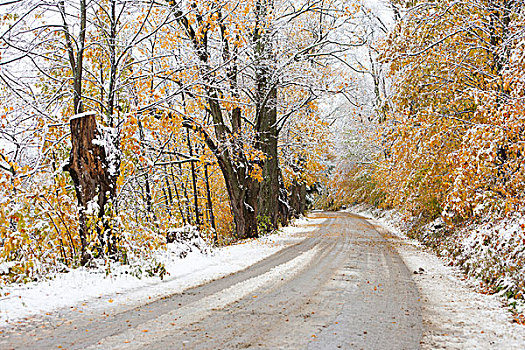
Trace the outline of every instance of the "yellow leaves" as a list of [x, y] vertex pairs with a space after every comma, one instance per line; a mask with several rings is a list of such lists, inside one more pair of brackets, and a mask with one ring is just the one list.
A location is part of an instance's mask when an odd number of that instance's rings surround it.
[[259, 183], [263, 181], [263, 177], [262, 176], [263, 172], [261, 167], [259, 165], [255, 164], [254, 164], [248, 172], [248, 175], [253, 179], [259, 182]]
[[318, 110], [318, 105], [317, 101], [312, 101], [308, 102], [308, 108], [313, 112], [317, 112]]
[[[433, 7], [441, 16], [428, 16], [425, 9], [416, 10], [399, 25], [403, 28], [394, 34], [386, 44], [384, 56], [398, 57], [391, 67], [391, 73], [397, 80], [394, 84], [393, 113], [388, 116], [389, 122], [382, 133], [384, 142], [392, 145], [388, 150], [388, 158], [383, 160], [376, 170], [375, 179], [388, 196], [387, 201], [401, 204], [417, 214], [441, 214], [440, 209], [446, 207], [458, 215], [468, 217], [479, 203], [505, 212], [524, 206], [525, 201], [522, 195], [524, 173], [519, 170], [519, 148], [515, 146], [525, 139], [523, 130], [514, 129], [515, 121], [522, 118], [524, 109], [501, 94], [512, 94], [519, 63], [512, 69], [503, 70], [494, 64], [498, 51], [486, 46], [489, 31], [478, 31], [474, 37], [460, 30], [454, 35], [427, 50], [428, 46], [474, 19], [484, 18], [483, 8], [464, 3], [455, 3], [455, 11], [447, 11], [450, 1], [442, 1]], [[422, 52], [418, 55], [408, 56], [398, 55], [407, 52]], [[425, 36], [417, 34], [424, 32]]]

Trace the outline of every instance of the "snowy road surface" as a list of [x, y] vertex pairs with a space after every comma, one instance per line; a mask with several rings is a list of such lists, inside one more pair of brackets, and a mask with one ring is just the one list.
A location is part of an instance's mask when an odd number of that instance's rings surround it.
[[369, 222], [358, 216], [347, 213], [315, 213], [313, 217], [323, 217], [327, 219], [300, 243], [290, 246], [242, 271], [223, 278], [144, 305], [107, 312], [85, 310], [83, 313], [64, 311], [17, 329], [7, 330], [0, 341], [0, 349], [85, 349], [230, 349], [234, 348], [289, 349], [419, 349], [423, 330], [418, 290], [409, 271], [397, 253]]

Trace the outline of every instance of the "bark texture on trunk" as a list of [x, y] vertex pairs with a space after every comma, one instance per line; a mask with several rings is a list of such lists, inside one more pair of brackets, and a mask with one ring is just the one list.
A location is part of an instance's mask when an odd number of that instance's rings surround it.
[[266, 157], [262, 164], [262, 173], [263, 180], [260, 186], [260, 192], [258, 198], [258, 209], [257, 216], [260, 221], [265, 223], [269, 222], [270, 225], [265, 225], [265, 230], [270, 231], [277, 229], [280, 224], [286, 224], [287, 213], [280, 201], [280, 184], [281, 172], [279, 167], [278, 150], [278, 144], [279, 130], [277, 124], [277, 109], [278, 95], [276, 83], [273, 76], [276, 60], [273, 50], [272, 32], [271, 27], [268, 23], [268, 14], [273, 8], [273, 0], [257, 0], [256, 5], [256, 28], [253, 39], [257, 57], [255, 73], [256, 87], [256, 128], [258, 140], [257, 144], [258, 148]]
[[[281, 219], [279, 207], [280, 181], [280, 172], [278, 154], [278, 147], [277, 110], [276, 106], [277, 100], [277, 90], [273, 87], [269, 94], [269, 98], [261, 108], [258, 118], [259, 124], [259, 148], [266, 157], [262, 164], [263, 180], [260, 187], [260, 191], [258, 201], [258, 214], [259, 220], [267, 220], [271, 223], [271, 227], [266, 228], [270, 231], [278, 228], [279, 224], [285, 224]], [[267, 85], [266, 78], [260, 76], [260, 84]], [[263, 90], [263, 85], [259, 88]]]
[[232, 211], [236, 227], [236, 234], [240, 239], [258, 237], [257, 212], [257, 200], [259, 189], [259, 183], [246, 174], [243, 168], [232, 162], [230, 157], [221, 154], [217, 157], [220, 168], [223, 174], [231, 204]]
[[105, 217], [105, 212], [108, 204], [115, 195], [117, 174], [111, 172], [105, 146], [96, 140], [105, 139], [97, 127], [95, 114], [90, 114], [72, 118], [70, 122], [72, 147], [69, 162], [64, 169], [69, 172], [74, 183], [79, 207], [79, 233], [81, 241], [81, 264], [85, 265], [92, 258], [91, 253], [87, 251], [89, 231], [87, 213], [89, 205], [97, 210], [95, 214], [102, 222], [102, 228], [97, 224], [98, 248], [99, 254], [103, 254], [107, 251], [108, 256], [114, 256], [116, 252], [116, 238], [111, 230], [110, 224]]
[[[186, 16], [176, 3], [171, 4], [178, 22], [182, 26], [200, 61], [207, 102], [206, 112], [211, 117], [213, 128], [209, 130], [198, 124], [189, 116], [182, 122], [185, 126], [197, 131], [205, 140], [206, 144], [216, 157], [225, 181], [236, 226], [236, 233], [239, 238], [256, 237], [258, 233], [258, 217], [264, 216], [277, 228], [279, 205], [279, 173], [277, 151], [277, 89], [271, 75], [275, 70], [275, 59], [272, 55], [271, 40], [271, 31], [267, 26], [268, 14], [273, 6], [273, 0], [256, 0], [256, 20], [251, 38], [255, 48], [255, 60], [253, 68], [256, 76], [256, 90], [253, 95], [256, 111], [255, 118], [243, 118], [241, 107], [236, 106], [229, 112], [221, 104], [224, 98], [230, 94], [236, 99], [241, 96], [238, 84], [237, 55], [237, 46], [230, 46], [225, 26], [221, 24], [222, 56], [227, 71], [226, 78], [229, 84], [229, 93], [223, 93], [222, 78], [216, 80], [216, 71], [209, 63], [211, 55], [208, 46], [208, 31], [199, 36]], [[244, 132], [244, 121], [254, 131], [256, 140], [254, 144], [255, 148], [265, 154], [266, 160], [251, 161], [241, 136]], [[253, 176], [255, 165], [262, 166], [264, 181], [260, 184]], [[259, 193], [262, 186], [263, 192]]]
[[[242, 150], [242, 145], [238, 144], [231, 148], [225, 147], [219, 148], [204, 128], [190, 120], [183, 120], [183, 126], [193, 129], [200, 133], [209, 148], [215, 156], [220, 169], [222, 173], [230, 200], [232, 213], [236, 227], [236, 236], [241, 239], [246, 238], [258, 237], [257, 212], [257, 201], [259, 190], [259, 182], [249, 175], [250, 165], [245, 156]], [[215, 101], [211, 100], [210, 105], [214, 107], [211, 113], [215, 120], [222, 120], [222, 115]], [[217, 138], [221, 139], [221, 136], [226, 134], [221, 130], [221, 124], [216, 123], [215, 128]]]
[[302, 183], [299, 183], [295, 180], [290, 189], [289, 205], [291, 210], [290, 216], [297, 218], [300, 216], [305, 214], [306, 208], [306, 184]]

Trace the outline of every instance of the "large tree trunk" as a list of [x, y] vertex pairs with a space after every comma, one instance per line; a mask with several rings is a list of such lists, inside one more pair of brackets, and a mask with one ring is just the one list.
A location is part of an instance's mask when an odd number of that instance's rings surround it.
[[306, 208], [306, 184], [302, 183], [298, 183], [297, 181], [294, 181], [290, 189], [290, 198], [289, 202], [291, 210], [292, 211], [291, 216], [296, 218], [300, 216], [305, 214]]
[[[241, 239], [250, 238], [258, 237], [258, 229], [256, 211], [256, 196], [252, 195], [253, 190], [244, 190], [240, 188], [234, 187], [227, 186], [230, 194], [234, 219], [236, 227], [236, 236]], [[254, 184], [245, 184], [249, 187]]]
[[270, 227], [265, 228], [269, 231], [276, 229], [279, 224], [286, 224], [286, 214], [279, 203], [280, 185], [280, 172], [278, 154], [278, 138], [279, 130], [277, 126], [277, 89], [271, 75], [275, 70], [275, 63], [276, 59], [272, 51], [273, 49], [271, 33], [271, 25], [268, 25], [268, 14], [273, 7], [273, 0], [257, 0], [256, 5], [256, 27], [253, 38], [257, 57], [255, 74], [256, 82], [256, 128], [258, 139], [258, 148], [266, 157], [262, 164], [263, 179], [260, 188], [257, 217], [265, 222], [269, 221]]
[[[178, 23], [183, 27], [202, 65], [203, 79], [207, 94], [207, 110], [213, 121], [214, 140], [206, 130], [188, 118], [182, 124], [196, 130], [205, 138], [206, 143], [217, 159], [227, 187], [236, 226], [236, 233], [239, 238], [258, 236], [259, 193], [260, 183], [252, 177], [253, 162], [249, 161], [243, 143], [234, 135], [241, 135], [243, 131], [241, 124], [243, 120], [241, 107], [237, 106], [229, 113], [220, 106], [224, 96], [215, 78], [216, 72], [209, 64], [208, 37], [206, 31], [201, 38], [176, 3], [172, 4]], [[269, 8], [273, 6], [273, 0], [256, 0], [256, 22], [253, 37], [258, 57], [255, 69], [257, 82], [256, 120], [254, 130], [258, 138], [255, 147], [266, 154], [267, 147], [270, 151], [267, 161], [263, 161], [263, 175], [268, 172], [274, 180], [274, 167], [277, 161], [276, 102], [277, 91], [271, 87], [271, 73], [273, 65], [265, 57], [272, 50], [264, 42], [268, 37], [261, 41], [264, 23], [268, 18]], [[234, 55], [230, 50], [225, 29], [222, 25], [222, 54], [224, 61], [233, 63], [226, 71], [233, 97], [238, 97], [240, 91], [237, 85], [236, 48], [232, 48]], [[278, 207], [279, 186], [275, 191], [268, 187], [262, 197], [269, 199], [261, 201], [264, 215], [269, 217], [276, 225], [277, 221], [275, 213]], [[199, 25], [206, 25], [198, 18]], [[268, 138], [268, 142], [260, 141]], [[228, 123], [225, 117], [229, 118]]]
[[215, 234], [215, 242], [219, 241], [218, 240], [216, 227], [214, 214], [213, 209], [212, 197], [210, 188], [209, 179], [208, 164], [207, 162], [204, 166], [205, 183], [206, 189], [207, 210], [208, 214], [208, 219], [211, 226]]
[[223, 175], [230, 200], [233, 215], [236, 228], [236, 235], [239, 239], [258, 237], [257, 212], [257, 194], [259, 190], [259, 185], [257, 181], [249, 176], [245, 176], [242, 168], [235, 167], [229, 157], [220, 155], [218, 158], [218, 162]]
[[276, 126], [277, 120], [276, 100], [277, 96], [276, 88], [270, 91], [270, 97], [261, 110], [259, 118], [260, 123], [259, 128], [259, 148], [264, 154], [266, 158], [262, 164], [262, 173], [263, 180], [261, 183], [258, 199], [258, 216], [260, 220], [269, 220], [271, 226], [266, 229], [270, 231], [278, 228], [279, 223], [284, 224], [280, 217], [279, 203], [280, 185], [280, 172], [278, 154], [278, 131]]
[[[74, 182], [79, 208], [79, 233], [81, 241], [81, 264], [86, 264], [91, 258], [91, 253], [87, 251], [89, 228], [87, 224], [87, 214], [95, 215], [103, 222], [102, 228], [97, 224], [97, 231], [99, 242], [99, 253], [104, 254], [107, 248], [108, 255], [113, 256], [116, 252], [116, 241], [108, 222], [105, 217], [105, 212], [107, 205], [115, 195], [116, 189], [117, 169], [111, 169], [103, 142], [97, 142], [105, 139], [97, 127], [96, 119], [94, 114], [83, 114], [71, 119], [70, 123], [72, 147], [69, 162], [63, 169], [69, 172]], [[90, 213], [92, 209], [96, 209], [96, 213]]]
[[[194, 223], [199, 229], [202, 223], [200, 219], [200, 214], [198, 198], [197, 177], [195, 163], [191, 161], [190, 165], [191, 169], [191, 174], [193, 194], [194, 208], [195, 213], [194, 214], [195, 219]], [[194, 156], [193, 148], [192, 146], [189, 131], [189, 129], [186, 129], [186, 138], [189, 155], [192, 159]]]
[[[236, 235], [239, 239], [258, 237], [257, 212], [257, 201], [259, 190], [259, 182], [249, 175], [249, 170], [245, 167], [250, 165], [246, 160], [242, 152], [242, 144], [237, 147], [231, 147], [238, 152], [231, 152], [226, 148], [220, 150], [203, 127], [189, 120], [183, 120], [183, 126], [194, 129], [201, 134], [209, 148], [215, 156], [222, 173], [228, 193], [236, 227]], [[217, 108], [217, 104], [212, 100], [210, 104], [215, 112], [215, 119], [220, 119], [220, 110]], [[215, 131], [218, 136], [222, 135], [220, 130], [223, 124], [215, 124]]]

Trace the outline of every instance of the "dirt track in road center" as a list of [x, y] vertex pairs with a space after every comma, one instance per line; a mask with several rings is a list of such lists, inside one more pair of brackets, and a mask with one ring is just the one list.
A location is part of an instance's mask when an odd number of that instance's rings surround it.
[[110, 315], [87, 314], [80, 316], [59, 315], [68, 322], [50, 322], [42, 327], [29, 328], [22, 334], [6, 334], [0, 341], [0, 348], [31, 349], [57, 349], [58, 344], [64, 349], [218, 349], [252, 348], [273, 349], [419, 349], [422, 332], [421, 308], [417, 289], [412, 279], [412, 275], [396, 252], [365, 218], [347, 213], [322, 212], [312, 214], [313, 217], [323, 217], [327, 219], [323, 224], [314, 227], [306, 239], [271, 256], [244, 270], [226, 277], [149, 304]]

